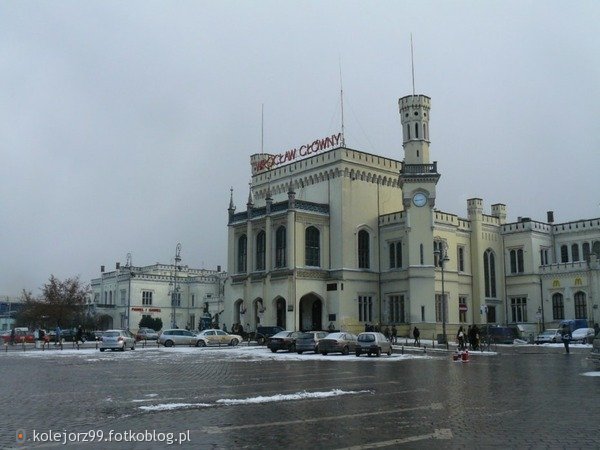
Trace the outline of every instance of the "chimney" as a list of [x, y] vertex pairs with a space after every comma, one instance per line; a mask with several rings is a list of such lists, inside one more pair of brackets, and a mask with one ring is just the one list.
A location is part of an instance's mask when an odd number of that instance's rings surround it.
[[116, 270], [119, 270], [120, 268], [120, 262], [116, 262], [115, 266]]
[[105, 271], [105, 266], [103, 265], [101, 265], [100, 269], [101, 273], [104, 273]]
[[554, 222], [554, 218], [553, 211], [548, 211], [547, 214], [547, 221], [548, 223], [552, 223]]
[[221, 272], [221, 265], [218, 265], [217, 268], [217, 272]]

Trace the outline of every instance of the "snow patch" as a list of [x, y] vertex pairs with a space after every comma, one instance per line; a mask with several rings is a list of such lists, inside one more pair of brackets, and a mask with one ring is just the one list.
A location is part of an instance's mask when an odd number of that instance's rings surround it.
[[594, 371], [590, 372], [582, 373], [583, 376], [594, 377], [600, 377], [600, 371]]
[[209, 407], [213, 405], [202, 403], [168, 403], [166, 404], [162, 404], [147, 406], [140, 406], [139, 408], [146, 411], [157, 411], [170, 410], [185, 409], [189, 409], [203, 407]]
[[338, 389], [334, 389], [334, 390], [322, 392], [308, 392], [304, 391], [293, 394], [279, 394], [271, 396], [261, 396], [242, 399], [220, 399], [215, 402], [218, 403], [228, 405], [251, 404], [275, 402], [282, 401], [299, 400], [307, 398], [325, 398], [344, 395], [358, 394], [363, 393], [368, 393], [373, 392], [368, 390], [354, 391], [345, 391]]

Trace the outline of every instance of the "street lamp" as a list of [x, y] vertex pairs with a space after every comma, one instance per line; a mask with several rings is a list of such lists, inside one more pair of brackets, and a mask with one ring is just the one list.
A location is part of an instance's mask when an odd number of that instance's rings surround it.
[[177, 328], [176, 321], [176, 315], [175, 310], [176, 302], [178, 299], [177, 274], [179, 268], [179, 264], [181, 260], [180, 251], [181, 253], [181, 245], [179, 242], [176, 247], [175, 260], [174, 282], [171, 300], [172, 306], [172, 313], [171, 320], [172, 328]]
[[434, 250], [434, 254], [438, 257], [438, 259], [441, 269], [442, 293], [441, 311], [442, 319], [442, 328], [443, 340], [448, 350], [449, 346], [448, 341], [446, 333], [446, 297], [445, 290], [444, 267], [445, 263], [450, 260], [449, 259], [443, 246], [441, 244], [440, 249]]

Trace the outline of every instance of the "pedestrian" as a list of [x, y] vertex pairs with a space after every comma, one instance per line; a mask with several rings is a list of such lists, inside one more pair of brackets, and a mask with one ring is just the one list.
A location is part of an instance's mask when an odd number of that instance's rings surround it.
[[569, 328], [567, 324], [563, 324], [562, 330], [561, 331], [561, 335], [565, 350], [568, 355], [570, 353], [569, 349], [569, 345], [571, 337], [571, 333]]
[[369, 324], [367, 323], [365, 323], [365, 326], [364, 331], [366, 332], [370, 331], [369, 328]]
[[14, 345], [16, 336], [16, 331], [14, 327], [13, 327], [11, 331], [10, 338], [10, 344], [13, 345]]
[[227, 328], [225, 323], [224, 322], [222, 329], [224, 332], [227, 332]]
[[464, 350], [465, 348], [465, 335], [463, 330], [463, 326], [460, 326], [458, 331], [457, 334], [458, 349], [460, 350]]
[[476, 324], [474, 324], [471, 328], [469, 339], [473, 350], [478, 350], [479, 348], [479, 330]]
[[599, 335], [600, 331], [600, 327], [598, 323], [595, 323], [594, 325], [595, 337], [600, 337]]
[[418, 347], [420, 347], [420, 333], [419, 329], [415, 326], [413, 330], [414, 345]]
[[392, 331], [391, 329], [392, 336], [392, 340], [395, 345], [397, 342], [397, 330], [394, 323], [394, 325], [392, 325]]
[[59, 344], [61, 341], [61, 335], [62, 331], [60, 326], [58, 324], [55, 330], [55, 345]]
[[386, 338], [386, 339], [390, 340], [390, 334], [391, 336], [389, 326], [386, 326], [384, 330], [384, 334]]
[[76, 332], [76, 342], [78, 346], [80, 342], [83, 343], [83, 332], [82, 327], [83, 326], [79, 325]]
[[472, 341], [472, 328], [469, 324], [468, 329], [466, 335], [467, 341], [469, 344], [469, 349], [472, 350], [473, 350]]

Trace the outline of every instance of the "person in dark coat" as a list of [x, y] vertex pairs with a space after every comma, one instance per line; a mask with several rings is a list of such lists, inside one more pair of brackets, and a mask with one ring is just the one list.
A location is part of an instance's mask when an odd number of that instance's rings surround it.
[[83, 326], [79, 325], [76, 332], [76, 342], [78, 343], [83, 342], [83, 332], [82, 327]]
[[458, 350], [465, 350], [465, 334], [462, 326], [460, 326], [457, 333]]
[[395, 326], [396, 325], [392, 325], [391, 333], [392, 337], [392, 341], [394, 344], [397, 343], [397, 330]]
[[564, 324], [561, 331], [561, 335], [565, 350], [568, 355], [570, 353], [569, 346], [570, 341], [572, 336], [569, 328], [567, 324]]
[[420, 347], [420, 330], [415, 326], [413, 330], [414, 345]]

